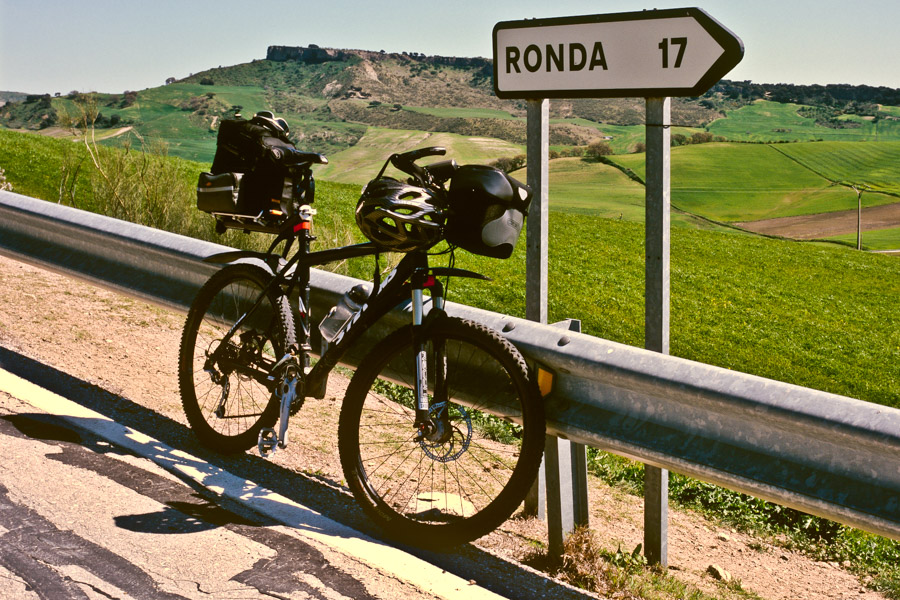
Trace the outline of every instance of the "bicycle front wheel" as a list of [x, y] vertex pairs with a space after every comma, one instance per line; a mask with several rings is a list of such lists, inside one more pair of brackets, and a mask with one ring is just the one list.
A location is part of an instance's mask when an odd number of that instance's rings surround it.
[[[219, 452], [230, 453], [243, 451], [256, 445], [260, 429], [274, 426], [279, 414], [279, 401], [272, 391], [267, 377], [274, 364], [284, 356], [287, 347], [294, 342], [295, 331], [288, 301], [277, 286], [264, 293], [272, 275], [260, 267], [240, 264], [223, 268], [202, 287], [189, 311], [182, 337], [179, 358], [179, 383], [184, 411], [193, 430], [203, 444]], [[241, 317], [244, 321], [227, 341], [222, 341]]]
[[539, 394], [517, 349], [498, 333], [472, 322], [446, 317], [432, 323], [424, 334], [430, 418], [436, 429], [424, 437], [415, 426], [416, 353], [411, 325], [396, 331], [378, 344], [361, 364], [349, 386], [340, 417], [339, 446], [343, 470], [350, 489], [369, 515], [381, 525], [387, 534], [418, 545], [449, 545], [470, 541], [495, 529], [517, 509], [537, 475], [546, 434], [543, 409]]

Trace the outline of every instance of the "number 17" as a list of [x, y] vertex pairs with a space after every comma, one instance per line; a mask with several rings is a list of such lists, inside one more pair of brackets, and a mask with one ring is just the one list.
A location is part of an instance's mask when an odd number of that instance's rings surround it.
[[[674, 68], [680, 68], [686, 47], [687, 41], [687, 37], [680, 37], [676, 38], [671, 38], [671, 44], [680, 46], [674, 64]], [[669, 68], [668, 51], [670, 41], [668, 38], [664, 38], [660, 43], [658, 47], [662, 52], [662, 68]]]

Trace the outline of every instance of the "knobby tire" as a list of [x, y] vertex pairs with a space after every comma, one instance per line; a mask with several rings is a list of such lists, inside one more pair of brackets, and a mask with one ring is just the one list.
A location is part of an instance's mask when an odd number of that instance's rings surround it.
[[279, 400], [265, 384], [260, 374], [283, 356], [287, 347], [295, 342], [295, 331], [289, 302], [277, 286], [268, 292], [261, 305], [232, 337], [223, 360], [217, 364], [209, 365], [207, 359], [239, 317], [249, 311], [273, 276], [258, 266], [238, 264], [222, 268], [202, 287], [189, 311], [182, 337], [179, 355], [179, 383], [184, 411], [192, 429], [204, 445], [222, 453], [241, 452], [255, 446], [261, 429], [275, 426], [279, 413]]
[[[498, 333], [476, 323], [444, 316], [430, 324], [425, 335], [428, 371], [428, 387], [434, 415], [447, 406], [451, 434], [439, 441], [417, 441], [414, 423], [415, 356], [412, 326], [403, 327], [378, 343], [361, 363], [348, 388], [340, 416], [338, 445], [345, 478], [356, 499], [389, 536], [419, 545], [444, 546], [470, 541], [494, 530], [518, 508], [536, 478], [543, 450], [546, 425], [540, 395], [520, 352]], [[435, 392], [435, 372], [439, 363], [446, 363], [446, 397]], [[435, 350], [443, 347], [446, 360], [435, 360]]]

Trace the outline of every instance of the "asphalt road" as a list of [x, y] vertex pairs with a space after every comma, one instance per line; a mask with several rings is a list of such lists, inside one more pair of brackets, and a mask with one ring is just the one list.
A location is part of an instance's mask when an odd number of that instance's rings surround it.
[[322, 550], [289, 528], [228, 511], [151, 462], [89, 434], [75, 430], [60, 419], [36, 412], [30, 405], [0, 393], [0, 581], [0, 598], [133, 598], [138, 599], [211, 598], [324, 598], [431, 597], [393, 580], [386, 585], [381, 575], [354, 561], [352, 570], [344, 568], [347, 557]]
[[[110, 399], [98, 388], [83, 389], [77, 380], [0, 347], [0, 599], [231, 598], [401, 599], [492, 600], [499, 598], [579, 599], [593, 597], [468, 545], [443, 554], [394, 547], [358, 529], [322, 514], [344, 501], [326, 489], [279, 478], [280, 468], [265, 462], [248, 475], [266, 483], [264, 488], [238, 468], [228, 469], [192, 455], [165, 442], [91, 409], [91, 397], [101, 395], [106, 406]], [[165, 440], [166, 428], [154, 427], [151, 417], [129, 418], [123, 409], [122, 420], [142, 424]], [[31, 381], [47, 381], [53, 392]]]
[[[500, 597], [406, 554], [378, 543], [241, 480], [145, 436], [94, 415], [5, 372], [0, 372], [0, 495], [0, 598], [133, 598], [137, 599], [204, 598], [434, 598]], [[212, 489], [240, 487], [248, 499], [280, 506], [281, 518], [266, 517], [265, 511], [247, 510], [200, 485], [191, 486], [154, 462], [108, 439], [115, 439], [118, 430], [135, 445], [177, 465], [182, 470], [203, 474]], [[292, 519], [291, 512], [307, 513], [299, 526], [287, 527], [282, 522]], [[46, 413], [47, 402], [61, 403], [62, 418]], [[359, 552], [347, 552], [335, 547], [348, 543]], [[374, 550], [384, 561], [370, 560], [365, 556]], [[328, 536], [336, 536], [338, 543], [328, 543]], [[100, 428], [103, 438], [89, 431]]]

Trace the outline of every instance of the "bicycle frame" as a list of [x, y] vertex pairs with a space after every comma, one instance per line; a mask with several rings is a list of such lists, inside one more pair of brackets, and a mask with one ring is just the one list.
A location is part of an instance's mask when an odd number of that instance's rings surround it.
[[[259, 450], [264, 457], [277, 446], [285, 447], [288, 420], [294, 406], [307, 397], [324, 398], [328, 376], [345, 352], [375, 323], [403, 301], [411, 300], [413, 312], [413, 338], [417, 348], [416, 383], [416, 425], [422, 436], [434, 437], [442, 434], [441, 425], [432, 425], [427, 390], [427, 369], [421, 333], [432, 319], [444, 314], [443, 284], [436, 278], [446, 276], [490, 279], [478, 273], [451, 267], [430, 267], [426, 251], [408, 252], [390, 273], [380, 282], [376, 273], [375, 288], [363, 306], [320, 356], [315, 365], [310, 366], [310, 268], [350, 258], [378, 255], [383, 251], [372, 242], [310, 252], [312, 209], [304, 206], [299, 217], [282, 231], [265, 253], [246, 251], [227, 252], [207, 258], [205, 262], [230, 263], [243, 258], [255, 258], [264, 261], [273, 272], [274, 276], [249, 311], [240, 317], [221, 341], [219, 349], [223, 349], [244, 321], [257, 310], [273, 286], [278, 286], [290, 298], [297, 289], [296, 324], [297, 342], [268, 372], [256, 371], [249, 374], [272, 390], [281, 400], [279, 431], [264, 430], [260, 437]], [[431, 291], [432, 307], [426, 316], [424, 297], [425, 288]], [[299, 249], [290, 259], [286, 258], [295, 239], [299, 242]], [[221, 359], [218, 349], [206, 360], [215, 362]], [[287, 242], [280, 256], [273, 251], [283, 241]], [[442, 377], [437, 373], [437, 392], [441, 395]]]

